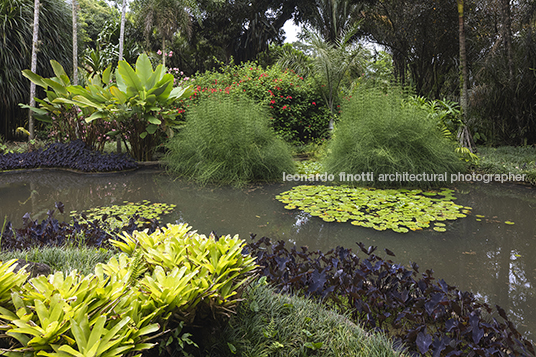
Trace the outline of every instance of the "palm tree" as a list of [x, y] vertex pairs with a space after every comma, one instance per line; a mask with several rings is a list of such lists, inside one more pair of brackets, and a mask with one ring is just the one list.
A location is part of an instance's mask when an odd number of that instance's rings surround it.
[[166, 49], [166, 41], [172, 41], [174, 36], [178, 33], [182, 32], [189, 35], [191, 32], [191, 25], [190, 14], [198, 12], [198, 7], [196, 2], [192, 0], [144, 0], [139, 15], [144, 22], [144, 30], [147, 41], [150, 34], [155, 28], [162, 42], [161, 50], [162, 52], [162, 62], [164, 66], [167, 54]]
[[119, 61], [123, 60], [123, 55], [124, 37], [126, 16], [126, 10], [127, 0], [123, 0], [121, 16], [120, 30], [119, 47], [119, 54], [118, 59]]
[[361, 68], [362, 49], [360, 45], [352, 45], [351, 40], [358, 28], [356, 24], [353, 28], [348, 31], [343, 31], [340, 36], [335, 39], [333, 43], [324, 40], [321, 34], [308, 31], [305, 34], [307, 41], [304, 46], [306, 51], [311, 54], [312, 60], [312, 65], [302, 59], [295, 61], [295, 56], [290, 52], [284, 52], [278, 63], [285, 68], [290, 68], [305, 75], [313, 73], [315, 74], [314, 78], [331, 112], [329, 126], [330, 130], [333, 129], [334, 119], [336, 115], [336, 104], [339, 100], [340, 87], [352, 68]]
[[334, 44], [339, 39], [348, 31], [354, 27], [360, 17], [359, 12], [361, 10], [363, 1], [341, 0], [313, 0], [312, 5], [303, 5], [301, 16], [307, 25], [315, 31], [319, 32], [322, 37], [326, 42]]

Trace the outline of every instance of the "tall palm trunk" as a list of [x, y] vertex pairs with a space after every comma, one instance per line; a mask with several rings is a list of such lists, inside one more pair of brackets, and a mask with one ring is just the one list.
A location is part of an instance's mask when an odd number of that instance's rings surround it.
[[[119, 48], [119, 55], [118, 59], [119, 61], [123, 60], [124, 38], [125, 26], [126, 14], [126, 10], [127, 0], [123, 0], [121, 19], [120, 29]], [[122, 151], [121, 140], [121, 135], [119, 134], [116, 139], [116, 149], [117, 153], [121, 153]]]
[[72, 0], [72, 11], [73, 43], [73, 84], [76, 85], [78, 84], [78, 27], [77, 15], [78, 11], [78, 4], [77, 0]]
[[162, 37], [162, 62], [164, 68], [165, 66], [166, 58], [165, 41], [165, 37]]
[[466, 50], [466, 42], [464, 22], [464, 0], [457, 0], [459, 21], [459, 38], [460, 72], [460, 95], [461, 113], [463, 125], [459, 129], [457, 135], [460, 146], [468, 148], [473, 154], [476, 150], [472, 137], [467, 126], [468, 91], [468, 74]]
[[[32, 48], [31, 71], [35, 73], [37, 72], [38, 31], [39, 31], [39, 12], [40, 4], [39, 0], [34, 0], [34, 18], [33, 31]], [[32, 111], [33, 110], [29, 110], [29, 139], [30, 141], [34, 139], [34, 121]], [[35, 83], [31, 82], [30, 85], [30, 106], [35, 107], [36, 103], [35, 101], [36, 87]]]
[[468, 74], [466, 52], [466, 42], [464, 24], [464, 0], [457, 0], [458, 4], [459, 26], [459, 44], [460, 66], [460, 83], [461, 81], [460, 90], [460, 102], [462, 111], [462, 115], [465, 123], [466, 114], [468, 103]]
[[517, 103], [518, 96], [516, 94], [516, 89], [517, 83], [516, 83], [512, 43], [512, 21], [510, 0], [500, 0], [500, 7], [502, 27], [502, 35], [506, 57], [508, 70], [508, 88], [512, 101], [511, 105], [517, 128], [520, 144], [525, 144], [524, 131], [525, 131], [523, 119], [519, 112], [519, 106]]
[[119, 60], [120, 62], [123, 58], [124, 39], [126, 10], [127, 0], [123, 0], [122, 10], [121, 19], [120, 29], [119, 48]]

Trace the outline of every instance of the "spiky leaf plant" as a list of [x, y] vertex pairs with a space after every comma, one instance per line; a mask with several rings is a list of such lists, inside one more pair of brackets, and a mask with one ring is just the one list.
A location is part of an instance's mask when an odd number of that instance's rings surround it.
[[188, 111], [186, 128], [178, 135], [169, 141], [167, 145], [169, 152], [167, 159], [169, 170], [202, 183], [215, 182], [226, 184], [242, 185], [247, 182], [258, 181], [276, 181], [281, 179], [283, 172], [294, 172], [295, 168], [288, 146], [281, 140], [277, 138], [269, 125], [268, 116], [262, 107], [248, 99], [244, 98], [239, 99], [214, 95], [200, 102]]
[[384, 92], [376, 88], [361, 88], [344, 104], [340, 122], [335, 129], [334, 136], [328, 148], [328, 154], [324, 163], [326, 170], [338, 177], [341, 172], [352, 174], [374, 173], [374, 181], [357, 182], [378, 187], [395, 186], [412, 186], [427, 187], [445, 184], [445, 182], [419, 180], [409, 181], [379, 180], [380, 175], [403, 174], [447, 174], [464, 171], [465, 167], [454, 151], [454, 145], [437, 129], [437, 122], [429, 118], [427, 112], [414, 106], [405, 104], [403, 99], [407, 96], [402, 88], [394, 86]]

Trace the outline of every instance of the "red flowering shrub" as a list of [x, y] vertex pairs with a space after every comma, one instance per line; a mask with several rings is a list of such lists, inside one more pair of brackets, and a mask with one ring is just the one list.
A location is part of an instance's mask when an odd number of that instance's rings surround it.
[[275, 66], [264, 69], [254, 63], [249, 62], [239, 65], [223, 67], [220, 71], [208, 71], [203, 74], [197, 74], [187, 83], [194, 85], [195, 93], [190, 99], [177, 103], [177, 113], [182, 116], [187, 107], [196, 104], [200, 98], [207, 97], [216, 92], [238, 97], [244, 95], [266, 106], [270, 114], [273, 129], [279, 136], [292, 143], [306, 143], [324, 137], [328, 130], [329, 118], [329, 110], [321, 96], [317, 91], [311, 78], [306, 79], [289, 70], [284, 70]]

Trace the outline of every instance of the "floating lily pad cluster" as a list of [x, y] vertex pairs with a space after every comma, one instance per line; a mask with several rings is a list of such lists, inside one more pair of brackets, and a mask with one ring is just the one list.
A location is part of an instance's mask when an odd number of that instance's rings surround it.
[[327, 222], [350, 222], [354, 225], [372, 228], [381, 231], [389, 229], [401, 233], [428, 228], [433, 222], [435, 231], [442, 232], [446, 231], [446, 225], [440, 221], [454, 220], [465, 217], [470, 212], [471, 208], [455, 204], [452, 190], [448, 189], [437, 191], [425, 192], [421, 190], [389, 189], [385, 190], [343, 186], [307, 185], [299, 185], [275, 197], [280, 201], [286, 204], [285, 209], [300, 209]]
[[[134, 202], [124, 201], [122, 205], [116, 205], [105, 207], [96, 207], [82, 212], [85, 217], [84, 219], [81, 213], [77, 213], [77, 211], [71, 211], [71, 216], [82, 222], [89, 221], [102, 220], [104, 216], [108, 216], [108, 221], [111, 219], [115, 219], [115, 224], [120, 225], [126, 224], [132, 216], [148, 219], [155, 219], [160, 221], [161, 216], [171, 213], [177, 205], [162, 203], [152, 203], [146, 199], [141, 202], [135, 203]], [[140, 221], [138, 225], [142, 224]]]
[[313, 175], [320, 174], [323, 172], [323, 167], [321, 163], [316, 161], [308, 160], [304, 160], [302, 161], [296, 162], [296, 173], [299, 174]]

